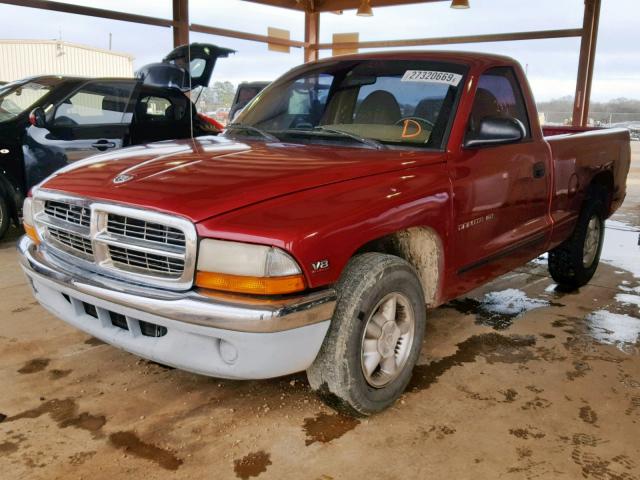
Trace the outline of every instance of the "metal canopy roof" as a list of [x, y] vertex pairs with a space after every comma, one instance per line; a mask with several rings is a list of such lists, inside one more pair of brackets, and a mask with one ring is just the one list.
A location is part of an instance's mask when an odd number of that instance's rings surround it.
[[[234, 30], [191, 22], [189, 16], [189, 0], [172, 0], [174, 18], [168, 19], [75, 5], [51, 0], [0, 0], [0, 3], [122, 21], [173, 28], [174, 46], [188, 44], [190, 31], [266, 43], [287, 47], [304, 49], [304, 61], [318, 60], [320, 50], [329, 49], [381, 48], [509, 41], [575, 37], [581, 38], [573, 117], [573, 125], [587, 125], [601, 4], [601, 0], [584, 0], [583, 28], [503, 33], [497, 34], [454, 36], [434, 38], [392, 39], [380, 41], [364, 41], [340, 43], [319, 43], [320, 13], [338, 11], [358, 8], [364, 0], [242, 0], [257, 3], [304, 12], [305, 39], [285, 39]], [[452, 0], [368, 0], [371, 7], [391, 7], [410, 4], [425, 4]], [[375, 14], [384, 15], [384, 9]]]

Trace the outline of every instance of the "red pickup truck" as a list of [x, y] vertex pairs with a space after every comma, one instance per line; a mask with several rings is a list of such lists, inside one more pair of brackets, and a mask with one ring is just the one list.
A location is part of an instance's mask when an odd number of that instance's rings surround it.
[[340, 410], [356, 415], [370, 415], [392, 404], [406, 388], [419, 354], [430, 310], [548, 251], [550, 272], [555, 281], [570, 289], [587, 283], [597, 269], [606, 220], [623, 202], [630, 157], [628, 131], [540, 127], [535, 104], [521, 67], [512, 59], [480, 53], [413, 52], [344, 56], [307, 64], [289, 72], [262, 91], [223, 135], [137, 146], [91, 158], [59, 171], [35, 188], [23, 207], [26, 235], [19, 243], [22, 265], [41, 304], [63, 320], [106, 342], [152, 360], [205, 375], [244, 379], [268, 378], [306, 370], [311, 386]]

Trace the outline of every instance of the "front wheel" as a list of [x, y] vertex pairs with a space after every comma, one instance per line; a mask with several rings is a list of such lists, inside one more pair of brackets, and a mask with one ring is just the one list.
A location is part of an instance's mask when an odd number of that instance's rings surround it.
[[420, 281], [412, 266], [399, 257], [376, 253], [368, 253], [354, 257], [347, 267], [338, 288], [339, 299], [328, 333], [318, 356], [307, 372], [310, 385], [330, 405], [343, 413], [358, 416], [366, 416], [380, 411], [393, 404], [404, 391], [410, 380], [413, 368], [419, 356], [426, 323], [425, 301]]
[[600, 196], [593, 196], [588, 198], [578, 220], [575, 230], [571, 237], [562, 244], [549, 252], [548, 266], [550, 274], [560, 287], [569, 290], [573, 290], [587, 284], [593, 276], [598, 266], [604, 238], [604, 204]]

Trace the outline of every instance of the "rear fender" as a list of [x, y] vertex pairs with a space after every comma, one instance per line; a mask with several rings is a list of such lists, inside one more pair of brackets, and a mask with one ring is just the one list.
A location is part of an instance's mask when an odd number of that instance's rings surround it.
[[585, 201], [588, 201], [588, 198], [594, 195], [605, 195], [604, 202], [607, 218], [613, 213], [611, 206], [614, 192], [614, 176], [612, 170], [608, 169], [601, 172], [595, 175], [591, 182], [587, 192]]

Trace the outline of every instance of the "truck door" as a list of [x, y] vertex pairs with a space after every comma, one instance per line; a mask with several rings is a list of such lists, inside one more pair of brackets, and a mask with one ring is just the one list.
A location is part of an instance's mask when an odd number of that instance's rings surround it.
[[33, 126], [28, 129], [28, 146], [34, 153], [34, 158], [38, 158], [38, 167], [35, 172], [41, 179], [30, 179], [31, 185], [67, 164], [95, 154], [123, 147], [126, 143], [133, 114], [132, 98], [137, 82], [133, 80], [97, 80], [87, 82], [51, 107], [47, 113], [47, 122], [41, 129]]
[[455, 246], [455, 268], [462, 279], [466, 278], [470, 281], [466, 286], [461, 282], [460, 290], [468, 290], [473, 284], [508, 271], [536, 256], [544, 249], [551, 222], [548, 213], [548, 203], [550, 184], [550, 154], [539, 133], [533, 134], [525, 100], [515, 70], [510, 67], [491, 68], [480, 76], [468, 121], [466, 135], [472, 135], [484, 117], [509, 117], [519, 120], [525, 127], [525, 137], [518, 142], [477, 148], [462, 148], [460, 154], [452, 161], [451, 170], [454, 196], [453, 209]]

